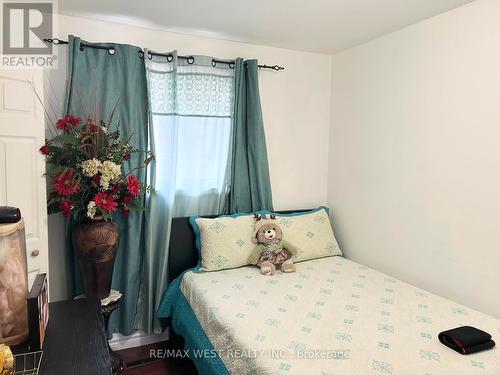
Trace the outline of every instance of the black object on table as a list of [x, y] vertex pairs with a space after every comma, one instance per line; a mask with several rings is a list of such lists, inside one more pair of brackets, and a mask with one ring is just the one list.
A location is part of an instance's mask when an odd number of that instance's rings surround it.
[[101, 310], [101, 305], [99, 299], [80, 299], [49, 303], [49, 320], [44, 343], [42, 360], [39, 375], [111, 375], [110, 359]]
[[[113, 374], [118, 374], [122, 372], [125, 367], [125, 363], [118, 354], [113, 351], [109, 345], [109, 341], [108, 344], [109, 352], [111, 359], [111, 365]], [[120, 304], [120, 297], [119, 299], [108, 304], [102, 306], [102, 314], [104, 318], [105, 326], [106, 331], [108, 326], [110, 317], [113, 312], [119, 308]]]
[[0, 223], [4, 224], [5, 223], [15, 223], [21, 220], [21, 213], [19, 209], [19, 208], [7, 206], [0, 206]]

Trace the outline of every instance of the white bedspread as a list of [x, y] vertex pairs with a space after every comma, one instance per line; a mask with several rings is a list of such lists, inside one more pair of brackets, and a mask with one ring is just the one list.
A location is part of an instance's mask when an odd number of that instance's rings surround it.
[[471, 325], [487, 331], [500, 341], [500, 321], [491, 317], [419, 289], [376, 271], [340, 257], [332, 257], [297, 263], [297, 272], [289, 274], [279, 273], [272, 277], [262, 276], [257, 268], [253, 267], [206, 273], [186, 272], [180, 289], [188, 301], [205, 332], [231, 374], [313, 374], [324, 375], [409, 374], [421, 375], [460, 374], [500, 374], [500, 348], [464, 357], [439, 343], [437, 334], [441, 331], [463, 325]]

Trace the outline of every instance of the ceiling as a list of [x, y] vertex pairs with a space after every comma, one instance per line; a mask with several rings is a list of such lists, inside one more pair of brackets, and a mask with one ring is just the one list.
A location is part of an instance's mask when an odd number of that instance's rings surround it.
[[59, 13], [156, 28], [176, 32], [292, 49], [331, 54], [356, 45], [473, 1], [470, 0], [297, 0], [125, 0], [58, 0]]

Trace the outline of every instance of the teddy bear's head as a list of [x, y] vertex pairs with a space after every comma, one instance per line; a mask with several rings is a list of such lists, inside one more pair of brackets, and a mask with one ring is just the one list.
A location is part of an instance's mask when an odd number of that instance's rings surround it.
[[270, 219], [264, 219], [259, 215], [255, 215], [255, 228], [254, 237], [257, 243], [262, 244], [269, 244], [278, 241], [282, 238], [282, 231], [276, 220], [276, 216], [272, 215], [271, 214]]

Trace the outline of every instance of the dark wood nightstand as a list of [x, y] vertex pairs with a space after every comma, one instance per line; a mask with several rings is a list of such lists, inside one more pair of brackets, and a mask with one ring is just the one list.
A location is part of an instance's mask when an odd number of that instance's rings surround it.
[[80, 299], [49, 303], [49, 322], [46, 332], [46, 336], [43, 348], [42, 362], [40, 368], [39, 375], [111, 375], [111, 364], [100, 301], [96, 299]]

